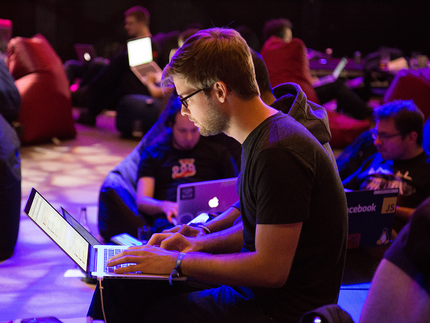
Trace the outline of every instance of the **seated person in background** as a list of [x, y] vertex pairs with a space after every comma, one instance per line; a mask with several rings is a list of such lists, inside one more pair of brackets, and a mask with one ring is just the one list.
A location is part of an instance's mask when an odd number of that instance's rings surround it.
[[199, 130], [193, 122], [181, 114], [181, 102], [178, 97], [173, 102], [165, 122], [166, 131], [160, 135], [158, 140], [142, 152], [138, 173], [136, 202], [139, 211], [144, 214], [149, 225], [153, 226], [153, 232], [158, 232], [172, 226], [172, 222], [177, 212], [176, 196], [178, 184], [211, 180], [238, 176], [237, 168], [229, 151], [224, 145], [200, 136]]
[[266, 22], [264, 28], [264, 36], [265, 42], [261, 50], [261, 54], [266, 63], [268, 70], [272, 87], [287, 82], [293, 82], [298, 84], [305, 93], [310, 101], [323, 104], [333, 99], [337, 99], [337, 111], [348, 115], [357, 119], [365, 119], [371, 117], [372, 113], [372, 109], [367, 104], [361, 100], [359, 96], [346, 86], [343, 80], [339, 79], [332, 83], [316, 87], [312, 84], [317, 80], [312, 77], [309, 66], [305, 44], [300, 39], [292, 37], [292, 25], [290, 21], [286, 19], [276, 19]]
[[[72, 99], [76, 101], [77, 99], [82, 98], [81, 106], [87, 107], [87, 110], [83, 110], [77, 120], [78, 123], [94, 126], [96, 122], [96, 116], [101, 113], [103, 109], [115, 110], [120, 99], [127, 94], [136, 94], [145, 95], [148, 100], [140, 100], [141, 104], [154, 105], [154, 109], [157, 109], [157, 100], [162, 98], [162, 93], [158, 91], [154, 92], [147, 88], [136, 76], [130, 69], [127, 51], [125, 51], [113, 58], [110, 63], [100, 70], [92, 80], [72, 93]], [[151, 37], [151, 33], [149, 28], [150, 16], [149, 12], [143, 7], [139, 6], [135, 6], [124, 12], [125, 20], [125, 28], [129, 38]], [[157, 56], [157, 46], [153, 43], [154, 60]]]
[[419, 323], [429, 322], [430, 313], [430, 198], [427, 198], [423, 203], [419, 205], [411, 217], [410, 223], [406, 224], [385, 254], [375, 274], [360, 317], [360, 322], [375, 323], [395, 322], [402, 323], [412, 322]]
[[374, 109], [374, 116], [376, 124], [373, 133], [374, 143], [378, 151], [370, 157], [351, 175], [343, 181], [344, 188], [355, 190], [371, 190], [395, 188], [399, 188], [399, 195], [395, 217], [394, 229], [397, 231], [407, 223], [415, 208], [430, 195], [430, 164], [427, 156], [422, 147], [424, 118], [422, 112], [410, 101], [394, 101]]

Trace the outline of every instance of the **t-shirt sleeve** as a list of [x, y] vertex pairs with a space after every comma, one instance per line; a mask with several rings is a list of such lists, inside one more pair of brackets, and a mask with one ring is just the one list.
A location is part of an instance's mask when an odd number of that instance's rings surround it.
[[263, 151], [259, 154], [257, 166], [255, 170], [254, 191], [258, 192], [256, 204], [257, 206], [257, 224], [283, 224], [303, 222], [310, 216], [310, 203], [311, 197], [309, 192], [312, 192], [314, 177], [314, 167], [294, 152], [289, 150], [283, 149], [272, 148]]
[[416, 210], [412, 216], [411, 220], [400, 232], [384, 256], [388, 260], [394, 264], [407, 274], [425, 289], [430, 295], [430, 207], [430, 198], [427, 198]]
[[145, 177], [151, 177], [155, 178], [155, 174], [154, 161], [153, 157], [152, 157], [150, 148], [147, 148], [142, 151], [137, 174], [137, 182], [140, 178]]

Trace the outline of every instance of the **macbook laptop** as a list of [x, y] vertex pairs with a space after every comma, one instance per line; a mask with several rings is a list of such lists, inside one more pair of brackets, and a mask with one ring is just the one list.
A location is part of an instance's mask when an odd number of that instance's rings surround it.
[[386, 190], [347, 191], [346, 194], [348, 209], [349, 226], [348, 233], [348, 248], [368, 247], [388, 244], [390, 241], [392, 226], [397, 203], [398, 189], [390, 189]]
[[338, 64], [334, 70], [332, 74], [320, 77], [313, 85], [313, 87], [317, 87], [332, 83], [336, 81], [345, 67], [348, 61], [347, 57], [343, 57]]
[[78, 59], [82, 62], [88, 62], [92, 60], [92, 59], [96, 57], [96, 51], [93, 45], [91, 44], [84, 44], [78, 43], [74, 45], [76, 54], [77, 54]]
[[130, 68], [139, 79], [140, 80], [145, 77], [147, 73], [151, 72], [155, 74], [157, 79], [161, 79], [162, 70], [153, 59], [152, 46], [150, 37], [143, 37], [145, 38], [132, 39], [127, 42], [128, 57]]
[[[168, 280], [169, 275], [144, 274], [140, 273], [116, 274], [113, 267], [107, 267], [106, 263], [108, 259], [126, 249], [128, 247], [115, 245], [102, 245], [81, 225], [72, 216], [66, 212], [64, 218], [36, 189], [32, 188], [25, 207], [24, 211], [42, 231], [50, 237], [79, 267], [88, 277], [97, 278], [103, 277], [108, 278], [127, 278], [157, 280]], [[173, 278], [176, 280], [185, 280], [186, 277]], [[122, 268], [131, 264], [123, 264]]]
[[229, 179], [224, 179], [183, 184], [179, 185], [177, 189], [177, 204], [178, 202], [177, 224], [186, 224], [200, 214], [205, 212], [210, 213], [215, 213], [222, 212], [228, 209], [231, 205], [239, 200], [236, 187], [237, 178], [227, 178]]

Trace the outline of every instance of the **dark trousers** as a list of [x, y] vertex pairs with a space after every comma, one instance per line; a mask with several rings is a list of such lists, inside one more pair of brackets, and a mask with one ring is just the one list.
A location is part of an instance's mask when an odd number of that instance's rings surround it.
[[[184, 282], [178, 282], [171, 286], [165, 281], [147, 281], [131, 279], [106, 279], [102, 281], [103, 291], [103, 300], [107, 323], [121, 322], [220, 322], [225, 323], [232, 322], [265, 322], [269, 321], [256, 301], [252, 292], [249, 288], [224, 286], [202, 290], [203, 287], [197, 286], [193, 287]], [[96, 319], [103, 319], [99, 286], [97, 286], [88, 315]]]
[[347, 87], [346, 83], [341, 79], [337, 79], [335, 82], [317, 87], [316, 86], [315, 90], [321, 105], [335, 98], [337, 102], [337, 111], [348, 115], [356, 119], [361, 120], [371, 117], [373, 110], [368, 106], [366, 102], [361, 99], [354, 91]]

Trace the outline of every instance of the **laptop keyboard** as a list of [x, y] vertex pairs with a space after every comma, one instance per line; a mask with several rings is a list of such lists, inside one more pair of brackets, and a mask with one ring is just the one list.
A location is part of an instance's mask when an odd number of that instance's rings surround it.
[[135, 265], [137, 263], [127, 263], [111, 267], [109, 267], [106, 265], [108, 260], [115, 255], [119, 254], [120, 253], [127, 248], [123, 248], [125, 249], [104, 249], [104, 272], [107, 273], [114, 273], [114, 270], [118, 268], [126, 267], [131, 265]]
[[158, 72], [156, 68], [152, 65], [150, 64], [146, 64], [148, 65], [144, 65], [138, 66], [136, 67], [138, 71], [141, 75], [145, 75], [150, 72], [156, 73]]

